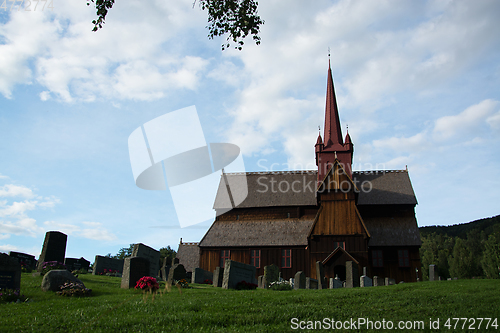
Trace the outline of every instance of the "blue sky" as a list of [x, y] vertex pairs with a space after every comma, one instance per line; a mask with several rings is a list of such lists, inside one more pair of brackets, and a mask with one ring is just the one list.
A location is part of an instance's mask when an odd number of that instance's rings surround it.
[[248, 39], [242, 51], [220, 49], [224, 39], [207, 40], [206, 13], [191, 5], [193, 1], [117, 1], [101, 31], [91, 32], [95, 12], [82, 1], [53, 1], [53, 10], [19, 11], [0, 10], [0, 252], [19, 251], [39, 255], [46, 230], [58, 230], [68, 234], [67, 257], [82, 257], [92, 261], [95, 255], [115, 254], [121, 248], [138, 241], [159, 249], [168, 245], [176, 249], [181, 237], [186, 241], [200, 241], [211, 221], [181, 229], [169, 191], [146, 191], [135, 186], [127, 147], [128, 136], [139, 126], [166, 113], [195, 104], [207, 142], [229, 142], [240, 146], [247, 171], [313, 169], [318, 124], [323, 127], [329, 49], [343, 132], [347, 125], [354, 144], [354, 170], [408, 168], [419, 203], [416, 209], [418, 225], [452, 225], [499, 214], [500, 157], [500, 1], [330, 1], [270, 0], [259, 3], [259, 13], [265, 21], [261, 34], [263, 44], [256, 46]]

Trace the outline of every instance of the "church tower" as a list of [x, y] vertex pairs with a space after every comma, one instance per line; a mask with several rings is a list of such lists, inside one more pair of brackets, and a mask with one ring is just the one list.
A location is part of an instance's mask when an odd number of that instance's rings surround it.
[[337, 158], [347, 174], [352, 178], [352, 170], [353, 146], [349, 133], [346, 134], [345, 141], [343, 140], [340, 122], [332, 75], [331, 69], [329, 60], [328, 76], [327, 79], [327, 90], [325, 114], [324, 137], [324, 141], [319, 133], [315, 147], [316, 159], [316, 164], [318, 167], [318, 182], [322, 181]]

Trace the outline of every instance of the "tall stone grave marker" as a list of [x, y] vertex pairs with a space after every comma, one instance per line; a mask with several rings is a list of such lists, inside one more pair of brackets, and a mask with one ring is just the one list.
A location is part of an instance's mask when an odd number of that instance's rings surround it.
[[278, 266], [271, 264], [272, 265], [265, 266], [264, 269], [264, 274], [266, 286], [263, 288], [265, 289], [273, 282], [279, 281], [280, 274]]
[[327, 283], [326, 279], [324, 275], [324, 267], [322, 263], [323, 262], [317, 261], [316, 264], [316, 275], [318, 282], [318, 289], [327, 289]]
[[37, 270], [41, 271], [44, 262], [55, 261], [59, 262], [64, 263], [65, 254], [67, 239], [67, 235], [58, 231], [50, 231], [46, 233], [42, 250], [38, 262], [38, 266]]
[[20, 289], [21, 277], [21, 266], [19, 262], [14, 258], [4, 253], [0, 253], [0, 289]]
[[385, 285], [387, 286], [391, 285], [395, 285], [395, 279], [390, 278], [386, 277], [385, 280]]
[[141, 278], [145, 276], [149, 276], [150, 270], [149, 266], [150, 262], [148, 259], [141, 257], [129, 257], [124, 260], [123, 273], [121, 283], [121, 288], [127, 289], [131, 288], [135, 288], [137, 281]]
[[295, 290], [300, 289], [305, 289], [306, 287], [306, 277], [304, 272], [303, 271], [299, 271], [295, 274], [294, 281], [294, 288]]
[[161, 274], [161, 277], [163, 281], [167, 281], [170, 268], [173, 267], [169, 264], [171, 263], [167, 263], [167, 257], [165, 257], [163, 261], [163, 264], [160, 270]]
[[360, 282], [359, 276], [359, 272], [358, 265], [355, 263], [351, 261], [346, 261], [346, 288], [360, 287], [359, 286], [359, 280]]
[[216, 267], [213, 273], [213, 286], [216, 287], [222, 287], [223, 280], [224, 276], [224, 268], [218, 267]]
[[437, 270], [436, 265], [432, 264], [430, 265], [429, 266], [429, 281], [433, 281], [437, 280], [436, 277]]
[[135, 244], [132, 253], [132, 257], [136, 256], [137, 257], [142, 257], [148, 259], [150, 263], [149, 268], [150, 266], [150, 271], [148, 275], [152, 277], [156, 277], [159, 270], [160, 252], [148, 246], [141, 243], [137, 243], [139, 244]]
[[107, 271], [116, 271], [119, 273], [123, 273], [124, 265], [124, 260], [122, 259], [117, 259], [96, 255], [94, 263], [92, 275], [99, 275], [105, 273], [105, 269]]
[[244, 281], [250, 283], [257, 284], [256, 277], [256, 270], [255, 266], [242, 263], [227, 259], [225, 262], [224, 273], [224, 277], [223, 281], [222, 288], [227, 289], [234, 289], [239, 282]]

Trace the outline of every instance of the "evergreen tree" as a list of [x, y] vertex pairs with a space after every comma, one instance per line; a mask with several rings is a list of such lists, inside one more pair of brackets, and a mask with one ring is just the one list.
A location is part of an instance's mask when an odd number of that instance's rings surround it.
[[500, 275], [500, 232], [496, 232], [488, 237], [488, 239], [485, 243], [485, 250], [484, 250], [481, 262], [484, 273], [487, 278], [493, 278], [497, 279], [500, 278], [499, 273]]

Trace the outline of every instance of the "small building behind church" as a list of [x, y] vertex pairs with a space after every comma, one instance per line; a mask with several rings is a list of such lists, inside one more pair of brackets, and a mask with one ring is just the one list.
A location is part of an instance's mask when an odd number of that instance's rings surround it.
[[[324, 264], [326, 277], [338, 277], [344, 281], [346, 277], [346, 261], [352, 261], [361, 271], [366, 266], [368, 275], [391, 278], [398, 282], [414, 282], [421, 276], [419, 250], [421, 242], [415, 214], [416, 199], [407, 170], [351, 171], [354, 146], [348, 133], [344, 138], [342, 134], [331, 69], [328, 69], [324, 134], [318, 136], [315, 146], [317, 170], [303, 171], [223, 173], [214, 204], [217, 217], [199, 244], [199, 267], [212, 272], [218, 266], [223, 268], [226, 258], [257, 267], [257, 276], [262, 275], [264, 266], [274, 264], [279, 267], [283, 278], [287, 279], [293, 277], [297, 271], [303, 271], [308, 277], [316, 278], [315, 264], [317, 260]], [[239, 184], [246, 179], [249, 194], [242, 203], [233, 208], [230, 204], [230, 192], [225, 184]]]

